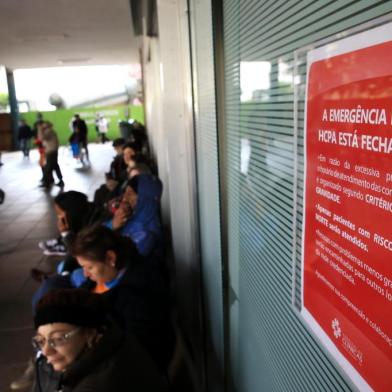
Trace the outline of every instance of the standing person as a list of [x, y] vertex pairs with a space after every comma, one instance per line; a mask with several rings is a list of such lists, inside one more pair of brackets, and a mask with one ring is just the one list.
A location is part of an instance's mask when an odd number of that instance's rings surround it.
[[52, 172], [55, 171], [59, 181], [56, 185], [62, 187], [64, 187], [63, 177], [58, 163], [58, 151], [59, 143], [57, 135], [55, 131], [54, 131], [50, 122], [44, 122], [42, 129], [42, 141], [45, 148], [45, 153], [46, 163], [44, 169], [44, 179], [42, 185], [43, 187], [48, 188], [52, 185], [54, 181]]
[[38, 129], [39, 125], [43, 122], [43, 117], [41, 113], [39, 112], [37, 112], [36, 117], [36, 121], [34, 122], [33, 129], [33, 135], [36, 139], [38, 134]]
[[42, 121], [36, 121], [34, 125], [34, 129], [33, 131], [35, 139], [34, 144], [37, 146], [39, 155], [39, 160], [38, 162], [41, 168], [42, 172], [41, 184], [42, 182], [43, 184], [45, 177], [45, 173], [44, 169], [46, 161], [45, 156], [45, 150], [42, 139], [44, 121], [40, 120]]
[[95, 120], [95, 127], [97, 138], [97, 142], [99, 139], [99, 129], [98, 125], [100, 117], [100, 113], [96, 113]]
[[18, 137], [21, 151], [22, 150], [24, 158], [29, 158], [30, 145], [33, 134], [32, 130], [29, 125], [27, 125], [26, 121], [23, 119], [21, 119], [19, 128]]
[[110, 141], [109, 140], [106, 136], [106, 135], [108, 131], [108, 122], [106, 118], [102, 115], [100, 115], [98, 121], [97, 120], [98, 131], [101, 138], [101, 142], [103, 145], [106, 141]]
[[73, 129], [78, 135], [81, 146], [85, 149], [87, 160], [89, 162], [88, 141], [88, 130], [86, 122], [81, 118], [79, 114], [75, 114], [75, 119], [72, 123]]

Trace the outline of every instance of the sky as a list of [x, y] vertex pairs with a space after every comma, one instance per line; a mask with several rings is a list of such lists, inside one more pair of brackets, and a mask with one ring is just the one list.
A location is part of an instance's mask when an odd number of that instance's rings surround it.
[[[138, 71], [138, 66], [116, 65], [110, 66], [94, 66], [21, 69], [14, 71], [14, 76], [17, 99], [20, 101], [30, 101], [33, 109], [45, 111], [55, 109], [49, 102], [49, 96], [54, 93], [58, 94], [62, 97], [66, 104], [71, 106], [95, 98], [122, 92], [136, 84], [136, 77], [140, 77], [140, 71]], [[4, 68], [0, 72], [0, 92], [7, 92], [7, 87]]]

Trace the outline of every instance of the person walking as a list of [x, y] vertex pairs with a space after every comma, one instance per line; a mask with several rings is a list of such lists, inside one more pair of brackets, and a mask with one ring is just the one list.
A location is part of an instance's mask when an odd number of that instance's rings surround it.
[[78, 134], [78, 136], [81, 147], [85, 149], [87, 160], [89, 162], [88, 141], [88, 130], [86, 122], [81, 118], [79, 114], [75, 114], [74, 116], [75, 118], [72, 124], [74, 132]]
[[19, 128], [18, 137], [20, 148], [23, 153], [23, 157], [25, 158], [29, 158], [29, 155], [31, 143], [31, 139], [33, 135], [32, 129], [30, 127], [23, 118], [22, 120], [21, 118]]
[[48, 122], [44, 122], [42, 129], [42, 141], [45, 148], [45, 153], [46, 163], [44, 167], [44, 179], [41, 186], [47, 188], [49, 188], [54, 182], [54, 180], [52, 172], [55, 171], [59, 181], [56, 184], [57, 186], [64, 187], [63, 177], [58, 163], [58, 151], [59, 143], [58, 138], [56, 133], [53, 129], [52, 123]]
[[109, 141], [109, 140], [106, 135], [108, 131], [108, 122], [106, 118], [102, 115], [100, 115], [98, 120], [97, 123], [99, 135], [101, 139], [101, 143], [103, 144], [107, 141]]
[[42, 177], [40, 181], [43, 183], [45, 178], [45, 173], [44, 169], [46, 161], [45, 156], [45, 149], [43, 143], [42, 137], [43, 133], [44, 121], [42, 120], [40, 121], [35, 123], [34, 126], [33, 131], [34, 139], [35, 137], [34, 143], [37, 147], [39, 155], [39, 158], [38, 163], [41, 168], [42, 172]]

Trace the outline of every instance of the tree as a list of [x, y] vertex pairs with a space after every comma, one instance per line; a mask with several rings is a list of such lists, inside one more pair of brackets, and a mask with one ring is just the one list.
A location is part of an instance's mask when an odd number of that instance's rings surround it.
[[9, 98], [7, 93], [0, 93], [0, 111], [4, 111], [6, 110], [8, 105], [9, 105]]

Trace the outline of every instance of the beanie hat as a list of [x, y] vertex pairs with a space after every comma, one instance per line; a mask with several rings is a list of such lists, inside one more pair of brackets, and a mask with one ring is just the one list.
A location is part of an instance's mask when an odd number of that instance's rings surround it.
[[36, 308], [34, 318], [34, 325], [37, 330], [42, 325], [57, 323], [66, 323], [81, 327], [99, 328], [103, 326], [107, 323], [106, 314], [102, 297], [97, 294], [90, 293], [89, 291], [81, 289], [61, 289], [51, 291], [41, 299]]
[[82, 327], [99, 328], [105, 324], [105, 313], [100, 314], [93, 310], [82, 306], [77, 307], [75, 306], [49, 306], [38, 309], [34, 318], [34, 325], [37, 330], [39, 326], [54, 323], [66, 323]]

